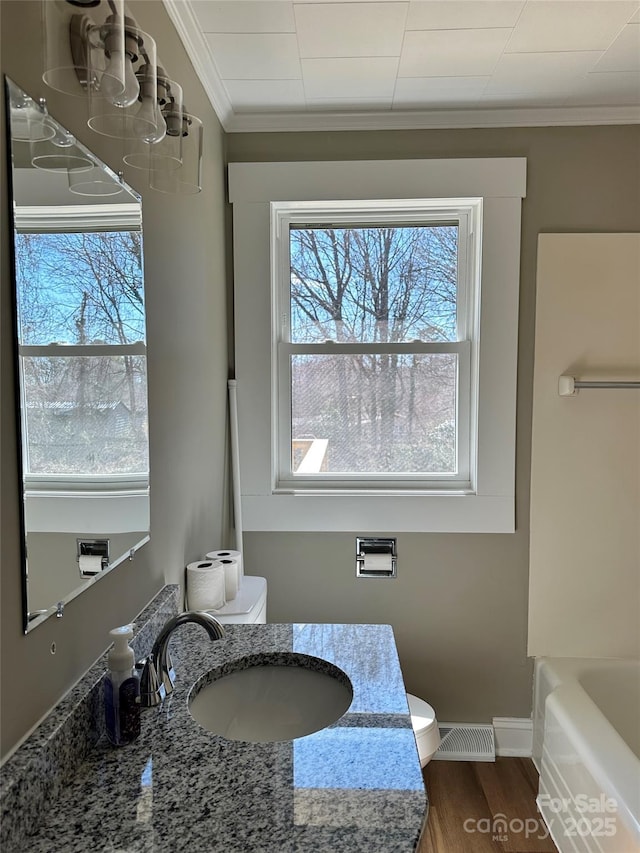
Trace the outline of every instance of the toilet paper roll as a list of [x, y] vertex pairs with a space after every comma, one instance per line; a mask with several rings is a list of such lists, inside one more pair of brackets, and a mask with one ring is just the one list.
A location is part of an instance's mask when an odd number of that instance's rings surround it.
[[239, 565], [239, 572], [240, 580], [243, 576], [244, 572], [242, 555], [241, 551], [229, 549], [222, 549], [209, 552], [205, 556], [206, 559], [216, 560], [233, 559], [237, 560]]
[[224, 569], [225, 589], [225, 597], [228, 602], [236, 598], [240, 585], [241, 576], [240, 575], [240, 567], [239, 562], [235, 559], [225, 558], [221, 558], [219, 562], [221, 563]]
[[377, 573], [376, 572], [387, 574], [392, 571], [392, 558], [390, 553], [367, 553], [364, 557], [364, 568], [365, 572]]
[[98, 574], [102, 571], [102, 560], [101, 556], [87, 555], [79, 555], [79, 568], [81, 577], [85, 578], [92, 577]]
[[217, 610], [225, 605], [225, 567], [218, 561], [206, 560], [192, 563], [187, 566], [187, 600], [189, 609], [196, 610]]

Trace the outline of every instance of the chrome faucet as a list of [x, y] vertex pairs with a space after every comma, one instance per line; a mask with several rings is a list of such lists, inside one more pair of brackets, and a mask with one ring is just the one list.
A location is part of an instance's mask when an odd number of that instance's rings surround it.
[[159, 705], [165, 697], [172, 693], [174, 684], [172, 667], [168, 651], [168, 645], [174, 630], [181, 625], [189, 623], [197, 624], [204, 627], [212, 641], [225, 637], [225, 631], [220, 622], [207, 612], [201, 611], [186, 611], [168, 620], [159, 633], [155, 641], [149, 656], [138, 663], [137, 667], [142, 669], [140, 681], [140, 702], [143, 707], [153, 707]]

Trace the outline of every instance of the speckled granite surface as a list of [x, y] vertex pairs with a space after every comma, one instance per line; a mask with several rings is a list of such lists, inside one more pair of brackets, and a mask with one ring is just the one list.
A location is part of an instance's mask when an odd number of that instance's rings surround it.
[[[55, 801], [1, 847], [3, 853], [68, 853], [94, 851], [101, 853], [183, 853], [295, 853], [403, 853], [416, 848], [426, 809], [426, 797], [392, 630], [388, 625], [228, 625], [226, 638], [212, 643], [199, 626], [186, 625], [175, 631], [170, 648], [177, 676], [175, 692], [162, 708], [143, 710], [141, 737], [133, 744], [117, 749], [101, 738], [58, 793]], [[273, 655], [289, 652], [324, 659], [346, 673], [353, 687], [353, 700], [346, 714], [332, 726], [293, 741], [251, 743], [228, 740], [204, 730], [190, 717], [187, 701], [192, 685], [209, 670], [234, 667], [247, 656]]]
[[[104, 737], [104, 719], [102, 681], [106, 666], [106, 655], [99, 659], [63, 698], [37, 728], [0, 769], [0, 851], [28, 850], [27, 834], [40, 824], [47, 809], [52, 808], [60, 793], [90, 750]], [[137, 658], [143, 657], [150, 651], [157, 633], [169, 618], [180, 610], [180, 588], [176, 585], [166, 585], [135, 619], [135, 633], [132, 645]], [[51, 851], [63, 851], [64, 847], [52, 846]]]

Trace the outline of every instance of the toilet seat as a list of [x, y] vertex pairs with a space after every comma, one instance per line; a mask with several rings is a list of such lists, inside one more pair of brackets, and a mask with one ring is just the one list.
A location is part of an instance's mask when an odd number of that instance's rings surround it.
[[440, 745], [440, 734], [434, 709], [427, 702], [407, 692], [407, 699], [421, 764], [423, 768], [431, 759]]

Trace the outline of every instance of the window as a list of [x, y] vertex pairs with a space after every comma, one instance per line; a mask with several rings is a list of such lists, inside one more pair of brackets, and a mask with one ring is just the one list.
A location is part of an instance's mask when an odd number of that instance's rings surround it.
[[23, 411], [23, 476], [28, 489], [78, 490], [147, 489], [148, 483], [146, 360], [140, 215], [136, 204], [132, 211], [112, 211], [106, 224], [104, 210], [100, 205], [93, 214], [88, 206], [78, 212], [71, 206], [53, 222], [41, 209], [16, 210], [15, 256], [21, 403]]
[[277, 367], [277, 489], [344, 488], [388, 489], [390, 483], [411, 490], [470, 488], [470, 421], [476, 382], [471, 382], [471, 356], [477, 310], [478, 253], [473, 249], [481, 218], [480, 199], [446, 204], [442, 202], [358, 204], [354, 211], [345, 206], [279, 203], [272, 204], [272, 248], [276, 270], [273, 297], [279, 322], [274, 357]]
[[514, 466], [520, 211], [525, 182], [525, 161], [517, 159], [328, 163], [230, 164], [230, 196], [234, 207], [235, 337], [243, 519], [246, 530], [290, 530], [506, 532], [514, 530]]

